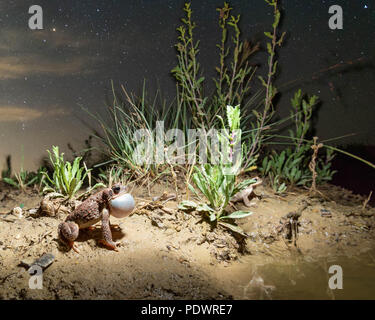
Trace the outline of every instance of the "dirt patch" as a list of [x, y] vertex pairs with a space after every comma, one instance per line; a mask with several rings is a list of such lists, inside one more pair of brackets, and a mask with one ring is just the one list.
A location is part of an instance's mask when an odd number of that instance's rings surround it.
[[[100, 245], [101, 234], [100, 223], [91, 231], [82, 231], [76, 242], [80, 252], [68, 251], [57, 239], [57, 226], [66, 217], [62, 214], [56, 216], [40, 215], [36, 211], [42, 198], [35, 192], [23, 193], [1, 185], [0, 198], [0, 299], [204, 299], [265, 298], [274, 288], [256, 274], [257, 266], [301, 259], [308, 263], [334, 256], [356, 256], [372, 250], [375, 236], [375, 208], [362, 210], [363, 198], [356, 196], [345, 190], [331, 186], [319, 188], [325, 197], [309, 197], [306, 191], [297, 190], [283, 197], [275, 196], [268, 188], [260, 187], [256, 191], [259, 197], [254, 208], [249, 209], [255, 213], [239, 223], [249, 236], [245, 241], [222, 229], [214, 229], [196, 213], [184, 213], [177, 210], [177, 201], [171, 200], [165, 204], [166, 210], [156, 206], [144, 206], [155, 196], [161, 195], [164, 191], [174, 192], [161, 183], [154, 185], [145, 195], [145, 189], [136, 187], [131, 191], [136, 199], [138, 208], [143, 206], [144, 210], [138, 210], [129, 217], [119, 220], [111, 216], [113, 239], [120, 242], [118, 252], [108, 250]], [[45, 253], [53, 253], [55, 262], [43, 272], [43, 290], [29, 290], [29, 273], [19, 263], [25, 259], [36, 259]], [[23, 205], [23, 216], [17, 217], [8, 213], [15, 207]], [[308, 204], [295, 220], [289, 213], [298, 213], [304, 202]], [[235, 205], [240, 209], [250, 210], [240, 204]], [[179, 194], [185, 198], [182, 187]], [[255, 294], [254, 288], [263, 288]]]

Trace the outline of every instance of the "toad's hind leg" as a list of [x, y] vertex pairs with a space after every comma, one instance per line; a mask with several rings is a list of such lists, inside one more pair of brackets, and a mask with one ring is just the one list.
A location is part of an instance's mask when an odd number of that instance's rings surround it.
[[64, 222], [60, 223], [58, 227], [58, 231], [59, 237], [62, 242], [66, 244], [76, 252], [78, 253], [77, 249], [74, 245], [74, 240], [76, 240], [78, 236], [79, 232], [79, 227], [76, 223], [69, 221], [68, 222]]
[[100, 241], [99, 242], [108, 248], [113, 250], [118, 251], [116, 246], [117, 246], [115, 242], [113, 242], [112, 238], [112, 234], [110, 226], [109, 217], [110, 216], [108, 210], [104, 209], [102, 215], [102, 229], [103, 237], [104, 239]]

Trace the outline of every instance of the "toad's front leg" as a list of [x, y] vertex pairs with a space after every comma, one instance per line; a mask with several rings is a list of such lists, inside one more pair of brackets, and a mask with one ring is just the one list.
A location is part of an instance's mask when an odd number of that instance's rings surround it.
[[66, 221], [68, 222], [63, 222], [59, 224], [58, 229], [58, 234], [61, 241], [66, 244], [72, 249], [76, 252], [79, 253], [78, 249], [74, 246], [74, 240], [76, 240], [78, 236], [79, 232], [79, 227], [76, 223], [71, 221]]
[[112, 234], [110, 226], [110, 215], [108, 210], [104, 209], [102, 215], [102, 228], [103, 238], [105, 238], [99, 242], [108, 248], [113, 250], [118, 251], [116, 246], [117, 246], [115, 242], [113, 242], [112, 238]]
[[253, 204], [249, 199], [249, 198], [253, 192], [253, 188], [251, 185], [246, 191], [244, 194], [242, 199], [244, 204], [246, 207], [250, 207], [254, 205]]

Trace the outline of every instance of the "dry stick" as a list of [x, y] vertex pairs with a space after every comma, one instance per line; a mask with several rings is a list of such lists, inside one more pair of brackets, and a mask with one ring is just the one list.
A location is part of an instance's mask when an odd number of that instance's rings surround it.
[[316, 188], [316, 180], [317, 176], [316, 167], [316, 161], [318, 154], [319, 149], [323, 147], [323, 144], [321, 143], [317, 144], [317, 139], [319, 138], [315, 136], [313, 139], [313, 144], [311, 147], [312, 150], [313, 148], [313, 153], [312, 158], [309, 164], [309, 168], [312, 173], [312, 183], [309, 193], [314, 193], [318, 192]]
[[365, 200], [362, 207], [362, 210], [365, 210], [366, 207], [371, 198], [373, 190], [372, 192], [371, 190], [367, 199], [365, 199]]
[[318, 137], [314, 137], [314, 143], [311, 147], [314, 151], [312, 158], [309, 164], [309, 168], [312, 173], [312, 184], [308, 192], [308, 194], [319, 193], [322, 197], [331, 201], [333, 200], [329, 198], [329, 197], [323, 194], [323, 193], [316, 189], [316, 179], [317, 175], [316, 170], [316, 160], [318, 153], [319, 149], [323, 147], [323, 143], [316, 144]]
[[172, 164], [168, 164], [170, 165], [172, 175], [174, 179], [175, 189], [176, 195], [176, 199], [178, 202], [179, 196], [178, 189], [177, 176], [175, 172]]

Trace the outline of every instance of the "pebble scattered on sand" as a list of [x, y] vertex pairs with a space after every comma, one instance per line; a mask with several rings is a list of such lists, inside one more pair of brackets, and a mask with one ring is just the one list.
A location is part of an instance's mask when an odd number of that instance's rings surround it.
[[44, 254], [39, 258], [35, 260], [32, 258], [26, 258], [21, 261], [20, 265], [28, 268], [34, 265], [36, 265], [40, 266], [43, 270], [50, 266], [54, 261], [55, 259], [54, 255], [50, 253], [46, 253], [48, 254]]
[[20, 219], [23, 217], [23, 212], [22, 208], [18, 207], [16, 207], [12, 210], [12, 214]]

